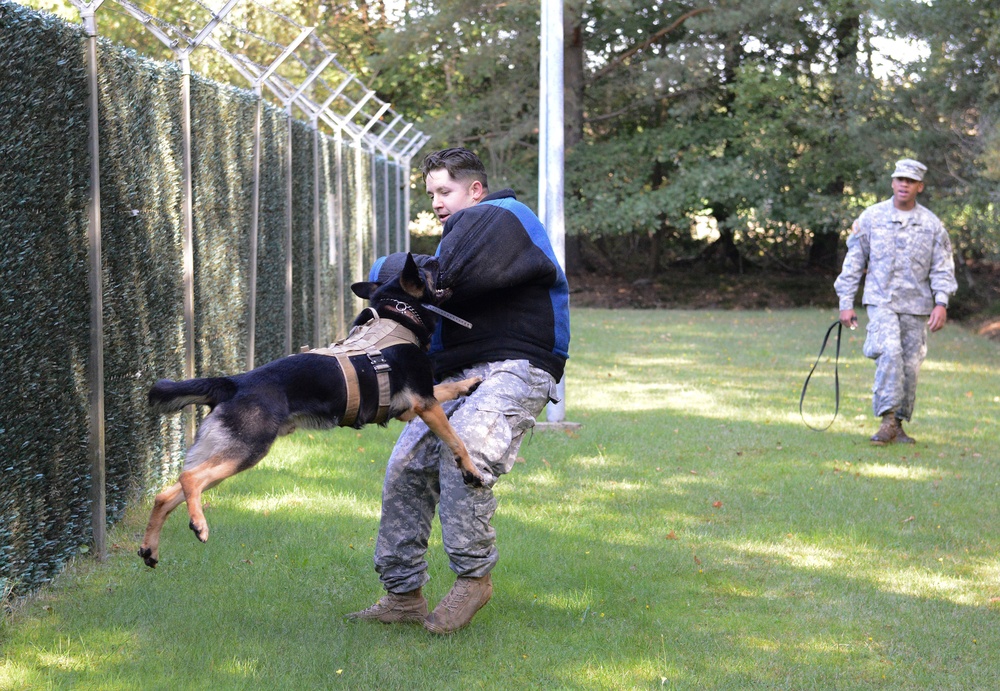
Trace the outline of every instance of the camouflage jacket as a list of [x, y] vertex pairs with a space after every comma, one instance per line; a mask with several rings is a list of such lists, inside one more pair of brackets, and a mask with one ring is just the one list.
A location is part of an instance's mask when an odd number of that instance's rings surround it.
[[897, 212], [891, 199], [868, 207], [855, 222], [847, 242], [847, 251], [841, 273], [834, 284], [841, 310], [853, 309], [855, 296], [862, 277], [867, 272], [862, 300], [863, 305], [886, 306], [898, 313], [921, 315], [929, 314], [936, 303], [947, 306], [950, 297], [957, 289], [951, 243], [947, 232], [935, 214], [918, 203], [910, 214]]

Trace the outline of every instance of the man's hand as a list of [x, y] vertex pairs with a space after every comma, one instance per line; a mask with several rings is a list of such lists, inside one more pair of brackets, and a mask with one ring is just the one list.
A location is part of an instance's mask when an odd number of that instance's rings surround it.
[[947, 320], [947, 308], [941, 305], [936, 305], [933, 309], [927, 323], [930, 331], [935, 332], [943, 328]]
[[841, 310], [839, 319], [842, 325], [853, 330], [857, 328], [858, 323], [856, 313], [852, 308], [847, 310]]

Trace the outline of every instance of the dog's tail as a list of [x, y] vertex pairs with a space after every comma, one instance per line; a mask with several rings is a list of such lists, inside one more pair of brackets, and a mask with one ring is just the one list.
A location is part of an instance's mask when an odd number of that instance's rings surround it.
[[231, 399], [237, 392], [237, 384], [228, 377], [215, 377], [211, 378], [199, 378], [176, 382], [166, 379], [158, 380], [150, 390], [148, 396], [149, 403], [155, 413], [166, 414], [180, 411], [186, 406], [192, 404], [207, 405], [214, 408], [217, 404]]

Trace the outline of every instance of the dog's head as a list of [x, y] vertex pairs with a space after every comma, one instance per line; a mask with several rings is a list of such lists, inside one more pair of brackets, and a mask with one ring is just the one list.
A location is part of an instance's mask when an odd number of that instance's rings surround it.
[[428, 331], [432, 331], [437, 322], [437, 315], [426, 309], [425, 305], [437, 305], [451, 296], [451, 289], [441, 289], [437, 287], [439, 268], [437, 260], [433, 258], [426, 260], [422, 267], [418, 265], [411, 254], [407, 253], [403, 266], [399, 273], [384, 282], [376, 282], [370, 281], [354, 283], [351, 287], [356, 296], [367, 300], [382, 315], [382, 307], [386, 307], [387, 316], [392, 316], [393, 311], [399, 313], [398, 305], [402, 303], [410, 307]]
[[[399, 273], [384, 282], [375, 281], [357, 282], [352, 285], [352, 290], [357, 296], [375, 303], [380, 300], [398, 300], [402, 299], [408, 303], [417, 301], [436, 305], [450, 297], [451, 289], [437, 289], [439, 266], [436, 258], [428, 258], [422, 266], [418, 266], [411, 253], [407, 253], [402, 268]], [[405, 299], [399, 295], [400, 290], [406, 294]]]

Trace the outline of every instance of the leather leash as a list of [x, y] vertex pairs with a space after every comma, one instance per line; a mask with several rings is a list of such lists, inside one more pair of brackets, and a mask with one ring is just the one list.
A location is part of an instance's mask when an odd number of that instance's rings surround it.
[[[824, 431], [830, 427], [836, 419], [839, 412], [840, 397], [839, 378], [839, 359], [841, 344], [842, 325], [838, 318], [828, 329], [824, 337], [818, 356], [805, 381], [801, 392], [799, 409], [802, 420], [806, 426], [815, 431]], [[835, 413], [829, 424], [821, 428], [813, 427], [806, 422], [803, 410], [803, 406], [806, 393], [810, 380], [824, 352], [831, 334], [835, 327], [838, 329], [836, 339], [836, 352], [834, 373], [835, 377]]]

